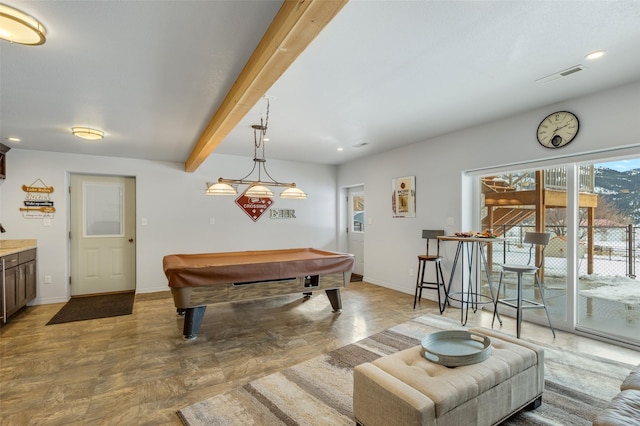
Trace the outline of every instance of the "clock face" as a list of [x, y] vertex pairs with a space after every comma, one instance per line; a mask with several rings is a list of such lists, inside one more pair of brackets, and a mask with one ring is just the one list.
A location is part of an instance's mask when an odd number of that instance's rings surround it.
[[579, 123], [578, 119], [573, 113], [565, 111], [559, 111], [549, 115], [539, 124], [537, 131], [537, 137], [540, 144], [545, 147], [550, 148], [559, 148], [566, 145], [572, 141], [578, 133], [579, 127]]

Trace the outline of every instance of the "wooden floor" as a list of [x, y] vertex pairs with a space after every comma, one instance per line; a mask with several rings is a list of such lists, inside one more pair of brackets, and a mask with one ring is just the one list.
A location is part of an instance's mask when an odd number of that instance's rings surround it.
[[[412, 310], [413, 296], [357, 281], [342, 291], [343, 313], [334, 314], [325, 295], [319, 294], [306, 301], [296, 295], [259, 301], [208, 306], [198, 340], [184, 341], [181, 333], [183, 319], [176, 317], [169, 292], [137, 296], [133, 314], [120, 317], [44, 326], [63, 304], [30, 307], [17, 318], [0, 329], [0, 424], [5, 425], [142, 425], [181, 425], [175, 413], [178, 409], [363, 338], [420, 315], [438, 313], [436, 304], [424, 300], [417, 309]], [[640, 360], [638, 352], [561, 332], [554, 341], [548, 328], [524, 323], [522, 337], [637, 364]], [[474, 325], [490, 326], [491, 313], [479, 312], [469, 318]], [[515, 334], [514, 320], [505, 319], [504, 331]], [[445, 315], [459, 320], [461, 311], [449, 308]]]

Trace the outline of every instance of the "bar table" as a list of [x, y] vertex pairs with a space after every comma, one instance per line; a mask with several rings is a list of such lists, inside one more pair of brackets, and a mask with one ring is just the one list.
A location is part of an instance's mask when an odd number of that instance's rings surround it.
[[[497, 297], [494, 294], [493, 287], [486, 257], [484, 246], [491, 243], [504, 241], [504, 238], [494, 237], [462, 236], [439, 236], [438, 240], [457, 242], [457, 247], [448, 284], [445, 300], [445, 307], [450, 299], [462, 303], [461, 310], [461, 325], [466, 325], [468, 318], [468, 310], [471, 305], [475, 314], [479, 305], [484, 304], [493, 303], [496, 314]], [[486, 295], [481, 293], [479, 284], [480, 280], [477, 269], [478, 256], [480, 259], [486, 275], [491, 296]], [[451, 288], [455, 271], [462, 255], [462, 261], [460, 262], [461, 278], [461, 291], [451, 293]], [[465, 287], [465, 268], [467, 271], [467, 281]], [[476, 268], [475, 273], [475, 287], [473, 277], [474, 268]], [[467, 264], [464, 266], [465, 252]], [[466, 303], [466, 309], [463, 308]], [[500, 319], [499, 314], [496, 315]]]

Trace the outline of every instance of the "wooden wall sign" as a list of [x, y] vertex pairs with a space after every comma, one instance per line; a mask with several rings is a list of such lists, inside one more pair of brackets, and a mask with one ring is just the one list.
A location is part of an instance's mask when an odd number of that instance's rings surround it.
[[22, 188], [25, 193], [24, 207], [19, 207], [24, 219], [25, 218], [30, 219], [49, 218], [53, 218], [55, 211], [54, 203], [51, 199], [51, 195], [50, 194], [54, 192], [54, 187], [46, 185], [41, 179], [38, 179], [30, 185], [23, 185]]

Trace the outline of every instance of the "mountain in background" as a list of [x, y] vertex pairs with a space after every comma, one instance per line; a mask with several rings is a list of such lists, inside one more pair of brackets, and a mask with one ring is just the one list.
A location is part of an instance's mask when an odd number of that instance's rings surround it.
[[620, 213], [633, 219], [634, 225], [640, 225], [640, 169], [635, 169], [622, 172], [607, 168], [595, 166], [595, 190], [598, 194], [616, 207]]

